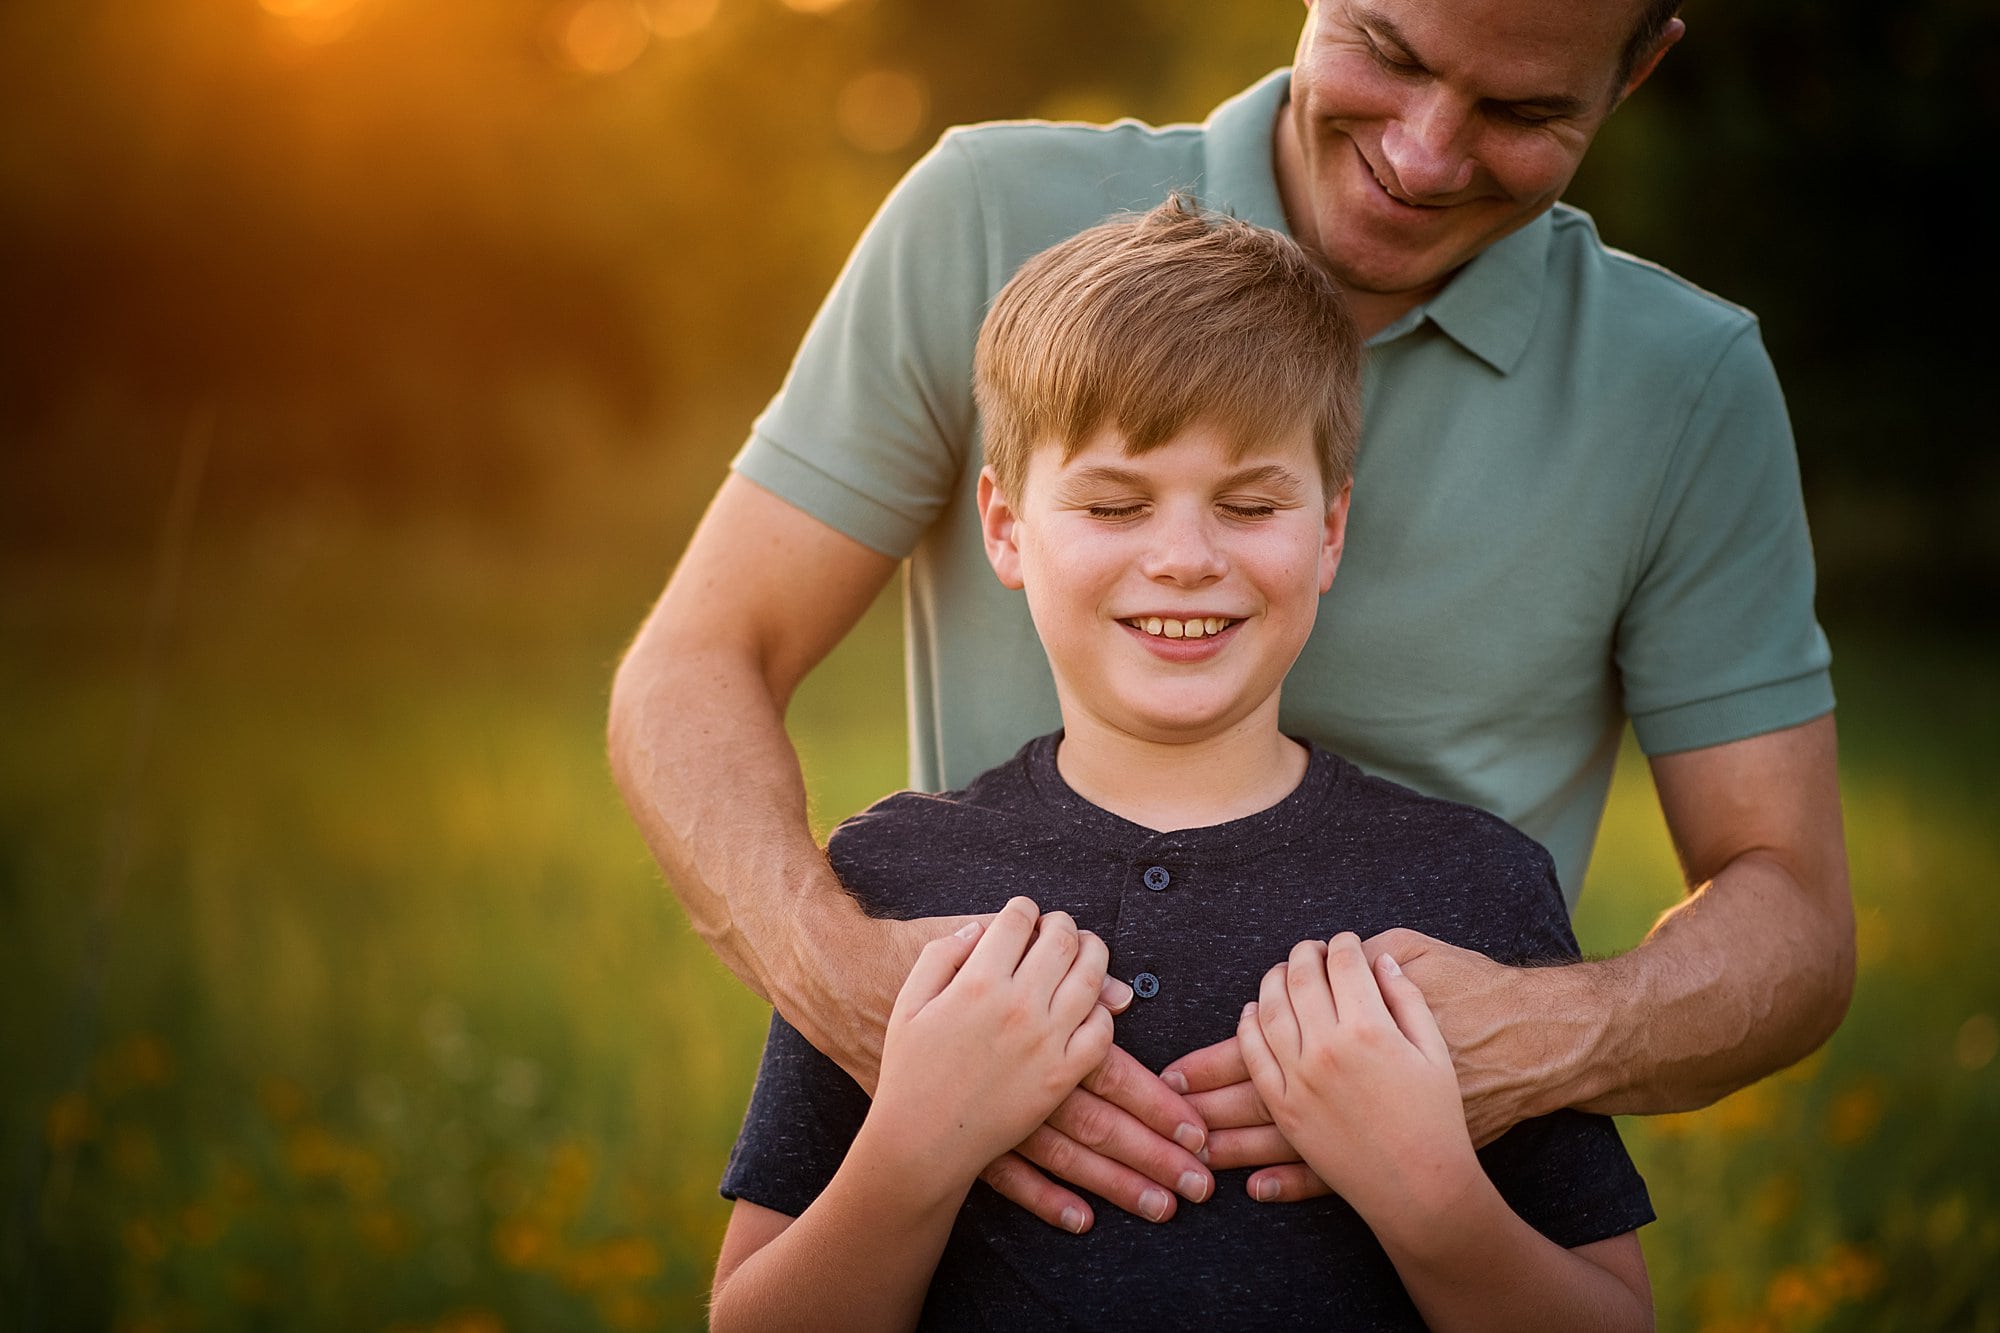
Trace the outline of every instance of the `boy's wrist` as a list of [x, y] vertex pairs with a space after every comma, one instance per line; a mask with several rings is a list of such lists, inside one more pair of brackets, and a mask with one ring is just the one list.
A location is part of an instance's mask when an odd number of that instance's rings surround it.
[[935, 1118], [916, 1118], [916, 1123], [906, 1123], [907, 1118], [878, 1104], [871, 1109], [851, 1147], [846, 1162], [881, 1193], [885, 1201], [915, 1217], [939, 1212], [955, 1214], [988, 1161], [968, 1162], [937, 1136]]
[[1393, 1207], [1359, 1210], [1388, 1252], [1425, 1262], [1447, 1259], [1462, 1249], [1462, 1239], [1490, 1225], [1496, 1208], [1503, 1213], [1511, 1212], [1469, 1146], [1462, 1157], [1455, 1155], [1437, 1171], [1401, 1179]]

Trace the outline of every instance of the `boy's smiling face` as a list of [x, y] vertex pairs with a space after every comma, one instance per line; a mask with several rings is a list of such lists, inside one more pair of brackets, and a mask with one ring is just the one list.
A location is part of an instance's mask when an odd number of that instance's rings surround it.
[[1145, 454], [1129, 454], [1121, 431], [1104, 427], [1066, 462], [1053, 444], [1036, 449], [1016, 500], [1002, 496], [989, 470], [980, 477], [979, 498], [987, 553], [1003, 585], [1026, 590], [1031, 615], [1048, 655], [1069, 730], [1089, 722], [1151, 742], [1202, 741], [1265, 714], [1275, 732], [1279, 683], [1304, 645], [1339, 560], [1348, 502], [1346, 487], [1328, 504], [1309, 427], [1303, 422], [1290, 434], [1236, 454], [1223, 432], [1199, 423]]

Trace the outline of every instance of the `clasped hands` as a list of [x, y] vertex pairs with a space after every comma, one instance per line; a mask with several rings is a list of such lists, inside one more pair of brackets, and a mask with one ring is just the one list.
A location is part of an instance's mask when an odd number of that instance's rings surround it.
[[[1088, 1190], [1128, 1212], [1159, 1222], [1171, 1218], [1182, 1200], [1200, 1203], [1214, 1191], [1214, 1170], [1253, 1167], [1247, 1189], [1261, 1202], [1289, 1202], [1325, 1195], [1331, 1188], [1313, 1159], [1341, 1184], [1343, 1151], [1356, 1161], [1385, 1147], [1355, 1141], [1367, 1119], [1349, 1116], [1345, 1136], [1302, 1132], [1336, 1119], [1314, 1095], [1346, 1097], [1358, 1078], [1374, 1078], [1376, 1096], [1396, 1090], [1398, 1113], [1407, 1111], [1407, 1081], [1424, 1082], [1435, 1123], [1448, 1133], [1464, 1127], [1481, 1144], [1528, 1115], [1523, 1082], [1492, 1066], [1506, 1011], [1520, 1001], [1506, 993], [1522, 973], [1408, 930], [1393, 930], [1363, 941], [1350, 934], [1301, 943], [1266, 975], [1257, 1002], [1247, 1006], [1236, 1036], [1181, 1057], [1156, 1076], [1115, 1044], [1012, 1151], [1001, 1153], [979, 1174], [991, 1187], [1051, 1225], [1079, 1233], [1093, 1222], [1089, 1203], [1066, 1185]], [[1098, 989], [1098, 1019], [1130, 1005], [1130, 989], [1106, 978]], [[1048, 917], [1081, 938], [1090, 957], [1102, 958], [1103, 945], [1057, 912]], [[1017, 898], [1003, 915], [1027, 915], [1014, 929], [1032, 930], [1033, 904]], [[1330, 1087], [1325, 1069], [1344, 1048], [1344, 1080]], [[1452, 1073], [1452, 1055], [1481, 1067]], [[1300, 1106], [1317, 1107], [1311, 1122], [1299, 1121]]]

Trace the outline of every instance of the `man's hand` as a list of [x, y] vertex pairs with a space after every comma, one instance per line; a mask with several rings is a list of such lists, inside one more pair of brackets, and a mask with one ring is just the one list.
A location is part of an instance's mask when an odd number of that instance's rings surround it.
[[1565, 1056], [1588, 1049], [1594, 1037], [1593, 1016], [1579, 1001], [1576, 980], [1565, 966], [1522, 968], [1502, 965], [1474, 951], [1452, 946], [1412, 930], [1394, 929], [1370, 938], [1362, 945], [1371, 964], [1387, 953], [1420, 989], [1450, 1049], [1472, 1142], [1482, 1147], [1523, 1120], [1554, 1110], [1561, 1103], [1550, 1100], [1550, 1089], [1564, 1086], [1574, 1069]]
[[1095, 1220], [1088, 1202], [1034, 1167], [1101, 1196], [1129, 1213], [1157, 1222], [1167, 1221], [1177, 1209], [1176, 1193], [1196, 1203], [1208, 1198], [1214, 1186], [1205, 1151], [1208, 1132], [1192, 1105], [1122, 1049], [1114, 1046], [1106, 1059], [1017, 1150], [995, 1161], [981, 1176], [991, 1187], [1049, 1224], [1080, 1234]]

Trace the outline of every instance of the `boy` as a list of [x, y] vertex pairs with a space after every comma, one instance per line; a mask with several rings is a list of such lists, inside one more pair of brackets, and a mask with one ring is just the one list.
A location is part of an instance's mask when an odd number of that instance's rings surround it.
[[[926, 948], [896, 1003], [874, 1100], [775, 1017], [746, 1124], [722, 1187], [736, 1204], [717, 1267], [712, 1317], [717, 1328], [839, 1324], [1232, 1326], [1315, 1322], [1338, 1327], [1649, 1327], [1650, 1298], [1635, 1232], [1653, 1213], [1609, 1121], [1568, 1111], [1528, 1122], [1474, 1154], [1449, 1057], [1422, 997], [1388, 958], [1371, 970], [1357, 938], [1405, 924], [1513, 963], [1576, 956], [1548, 854], [1498, 819], [1376, 780], [1278, 730], [1279, 684], [1305, 640], [1340, 559], [1358, 414], [1359, 338], [1334, 285], [1289, 239], [1170, 201], [1147, 216], [1107, 222], [1031, 259], [998, 295], [979, 336], [976, 383], [987, 452], [978, 495], [988, 557], [1002, 583], [1024, 591], [1053, 672], [1065, 727], [955, 793], [894, 795], [837, 829], [827, 849], [836, 872], [874, 915], [993, 913]], [[1116, 1024], [1118, 1043], [1152, 1069], [1235, 1032], [1273, 1120], [1336, 1196], [1270, 1208], [1228, 1189], [1161, 1229], [1114, 1211], [1081, 1237], [1060, 1234], [972, 1183], [981, 1167], [1024, 1137], [1109, 1048], [1112, 1021], [1094, 1000], [1108, 970], [1130, 979], [1136, 1000]], [[1211, 920], [1243, 923], [1215, 938]]]

